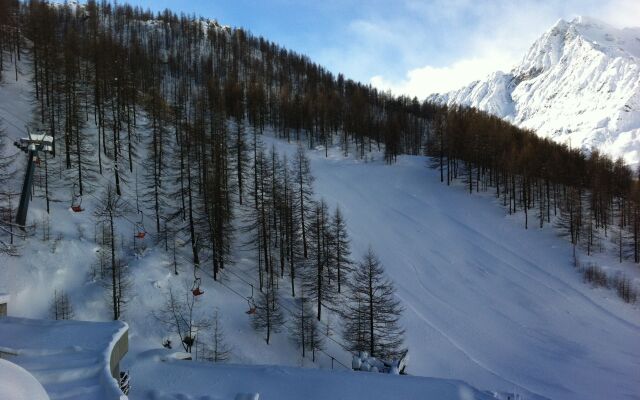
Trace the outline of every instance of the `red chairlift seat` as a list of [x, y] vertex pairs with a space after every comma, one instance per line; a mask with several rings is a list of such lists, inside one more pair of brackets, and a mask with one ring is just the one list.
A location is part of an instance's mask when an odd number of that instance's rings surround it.
[[249, 308], [245, 313], [249, 315], [253, 315], [256, 314], [257, 310], [255, 303], [253, 300], [252, 296], [251, 298], [248, 299], [249, 307]]
[[134, 234], [135, 238], [140, 239], [144, 239], [146, 234], [146, 231], [143, 223], [144, 215], [142, 211], [138, 211], [141, 217], [140, 222], [136, 222], [134, 228], [136, 233]]
[[84, 211], [82, 207], [81, 208], [82, 200], [82, 196], [78, 193], [76, 192], [76, 188], [77, 184], [75, 182], [73, 188], [73, 192], [72, 203], [71, 208], [73, 212], [80, 212]]
[[191, 290], [192, 290], [193, 297], [194, 296], [199, 296], [203, 294], [205, 292], [204, 291], [200, 289], [201, 278], [197, 277], [194, 280], [194, 282]]

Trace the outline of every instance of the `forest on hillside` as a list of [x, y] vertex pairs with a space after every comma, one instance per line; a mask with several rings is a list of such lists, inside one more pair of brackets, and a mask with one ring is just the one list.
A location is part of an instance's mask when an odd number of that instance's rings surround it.
[[[26, 62], [32, 67], [33, 109], [32, 131], [45, 132], [55, 138], [53, 153], [42, 160], [35, 181], [35, 196], [80, 207], [82, 198], [97, 196], [100, 206], [95, 219], [101, 224], [105, 258], [101, 261], [115, 276], [118, 266], [113, 218], [145, 218], [145, 230], [169, 250], [179, 237], [188, 248], [191, 262], [218, 278], [220, 270], [233, 269], [233, 243], [246, 236], [255, 253], [257, 279], [264, 297], [257, 328], [270, 330], [279, 321], [274, 311], [278, 285], [288, 285], [292, 296], [308, 297], [315, 305], [314, 315], [320, 320], [324, 308], [335, 311], [344, 285], [352, 286], [350, 293], [361, 293], [352, 277], [382, 274], [373, 253], [365, 256], [355, 274], [341, 213], [314, 199], [311, 171], [303, 149], [340, 145], [343, 152], [363, 158], [373, 149], [384, 151], [385, 161], [392, 165], [400, 154], [427, 155], [445, 183], [462, 180], [470, 193], [493, 190], [509, 213], [525, 212], [525, 227], [555, 223], [574, 245], [597, 252], [603, 239], [613, 234], [619, 259], [640, 263], [640, 185], [635, 171], [594, 151], [588, 155], [543, 138], [475, 109], [440, 106], [414, 98], [398, 97], [332, 73], [307, 58], [242, 29], [224, 27], [217, 22], [167, 11], [157, 14], [124, 4], [90, 1], [84, 6], [51, 5], [41, 1], [0, 0], [0, 80], [18, 79], [7, 72]], [[375, 341], [362, 339], [361, 317], [368, 311], [358, 302], [350, 312], [351, 335], [361, 348], [386, 355], [401, 351], [400, 328], [387, 335], [389, 348], [375, 349]], [[294, 160], [263, 147], [260, 137], [267, 129], [283, 139], [302, 143]], [[2, 249], [8, 252], [15, 202], [11, 193], [2, 193]], [[114, 319], [120, 316], [119, 282], [111, 284]], [[8, 188], [10, 159], [0, 161], [0, 184]], [[379, 323], [396, 323], [386, 319], [399, 305], [387, 302]], [[626, 281], [619, 282], [624, 300], [633, 301], [631, 289]], [[66, 198], [53, 198], [54, 189], [68, 193]]]

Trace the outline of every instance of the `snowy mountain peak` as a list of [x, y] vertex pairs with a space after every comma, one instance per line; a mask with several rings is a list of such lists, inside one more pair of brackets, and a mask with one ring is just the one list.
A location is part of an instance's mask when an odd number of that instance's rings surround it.
[[[558, 63], [563, 53], [571, 24], [561, 19], [549, 30], [542, 35], [531, 47], [519, 65], [514, 70], [514, 76], [526, 78], [536, 75], [545, 70]], [[571, 35], [575, 36], [575, 27]]]
[[640, 27], [619, 29], [597, 19], [589, 17], [577, 17], [570, 22], [571, 27], [587, 42], [593, 45], [596, 50], [607, 52], [612, 55], [616, 55], [640, 58]]
[[560, 19], [532, 45], [520, 64], [514, 68], [514, 76], [537, 74], [550, 68], [560, 62], [563, 56], [571, 56], [579, 52], [597, 51], [611, 57], [640, 58], [640, 28], [631, 28], [619, 29], [592, 17], [579, 16], [569, 21]]
[[498, 72], [458, 90], [444, 94], [432, 95], [430, 100], [440, 103], [473, 106], [503, 118], [522, 127], [534, 130], [541, 136], [587, 150], [597, 149], [615, 158], [622, 157], [626, 163], [633, 165], [640, 163], [640, 28], [617, 28], [595, 18], [581, 16], [568, 21], [561, 19], [535, 41], [521, 60], [509, 73]]
[[613, 28], [612, 26], [601, 20], [588, 16], [578, 16], [574, 18], [568, 23], [574, 26], [581, 26], [587, 28], [604, 29], [609, 28]]

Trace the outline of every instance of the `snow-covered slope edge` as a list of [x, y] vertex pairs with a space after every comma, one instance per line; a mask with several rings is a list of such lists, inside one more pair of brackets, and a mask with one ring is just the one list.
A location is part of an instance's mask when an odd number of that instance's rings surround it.
[[0, 359], [0, 374], [3, 378], [0, 382], [0, 398], [16, 400], [50, 400], [41, 384], [27, 371], [21, 367], [4, 359]]
[[640, 28], [618, 29], [591, 18], [579, 17], [569, 22], [560, 20], [534, 43], [518, 65], [508, 73], [498, 72], [455, 91], [430, 96], [429, 100], [450, 105], [457, 104], [479, 108], [558, 142], [587, 150], [596, 149], [615, 158], [622, 157], [627, 164], [636, 165], [640, 162]]
[[11, 357], [11, 361], [27, 370], [42, 384], [51, 399], [90, 399], [100, 400], [127, 399], [120, 390], [118, 383], [111, 375], [110, 356], [114, 345], [128, 329], [127, 324], [120, 321], [102, 322], [72, 321], [53, 321], [8, 317], [2, 317], [0, 321], [0, 351], [16, 355]]
[[141, 354], [131, 369], [132, 376], [137, 377], [131, 393], [131, 398], [150, 400], [163, 399], [259, 399], [298, 400], [354, 399], [383, 400], [390, 399], [414, 400], [424, 399], [453, 400], [466, 399], [483, 400], [496, 399], [492, 393], [481, 392], [461, 381], [418, 377], [345, 371], [333, 371], [273, 366], [228, 365], [174, 360], [161, 356], [167, 351], [161, 350]]

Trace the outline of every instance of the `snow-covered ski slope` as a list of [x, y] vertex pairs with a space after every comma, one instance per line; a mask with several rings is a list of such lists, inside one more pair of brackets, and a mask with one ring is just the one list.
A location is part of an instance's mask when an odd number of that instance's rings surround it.
[[488, 388], [558, 399], [640, 399], [640, 313], [638, 309], [624, 304], [610, 292], [592, 289], [583, 283], [571, 265], [570, 243], [557, 237], [552, 229], [524, 229], [519, 220], [505, 217], [503, 209], [489, 196], [470, 195], [462, 188], [447, 188], [439, 182], [439, 173], [426, 168], [427, 161], [424, 157], [402, 156], [394, 166], [385, 165], [380, 154], [374, 162], [343, 160], [337, 149], [330, 158], [324, 158], [324, 151], [311, 152], [316, 191], [333, 205], [339, 204], [345, 214], [351, 234], [355, 255], [361, 255], [370, 244], [377, 252], [398, 289], [398, 295], [406, 308], [403, 321], [407, 330], [407, 344], [410, 350], [410, 373], [419, 375], [462, 379], [480, 388]]
[[[640, 399], [640, 312], [637, 307], [624, 304], [610, 291], [588, 287], [571, 265], [571, 247], [550, 228], [524, 230], [518, 217], [508, 218], [491, 196], [470, 195], [461, 187], [448, 188], [439, 182], [439, 174], [427, 168], [425, 157], [402, 156], [390, 167], [377, 152], [369, 162], [341, 157], [339, 149], [330, 149], [326, 159], [324, 150], [310, 150], [316, 195], [327, 200], [332, 208], [339, 204], [346, 217], [356, 260], [370, 244], [382, 260], [406, 309], [403, 319], [410, 353], [409, 372], [414, 375], [463, 380], [480, 389], [522, 394], [525, 398], [580, 399]], [[83, 203], [86, 212], [78, 214], [69, 211], [68, 194], [62, 190], [54, 196], [62, 201], [52, 203], [50, 242], [43, 242], [35, 235], [23, 245], [21, 258], [0, 258], [0, 291], [11, 292], [10, 315], [45, 318], [54, 289], [66, 289], [79, 319], [108, 320], [110, 315], [102, 286], [90, 277], [91, 264], [95, 262], [94, 223], [91, 213], [96, 202], [88, 195]], [[173, 276], [171, 258], [160, 246], [153, 248], [149, 237], [144, 244], [150, 247], [143, 255], [128, 260], [134, 286], [124, 319], [130, 324], [131, 347], [122, 367], [131, 370], [133, 383], [132, 398], [189, 398], [211, 367], [200, 363], [190, 366], [176, 365], [175, 373], [184, 378], [169, 380], [175, 363], [149, 365], [145, 351], [157, 349], [167, 332], [152, 314], [162, 306], [167, 285], [177, 288], [192, 283], [192, 271], [182, 262], [179, 276]], [[246, 300], [203, 274], [204, 295], [199, 300], [204, 311], [219, 307], [227, 337], [234, 350], [233, 363], [299, 365], [330, 368], [325, 355], [314, 365], [302, 361], [284, 332], [274, 336], [272, 345], [266, 346], [262, 335], [252, 331]], [[30, 99], [24, 79], [16, 85], [9, 80], [0, 90], [0, 116], [11, 139], [21, 135], [18, 129], [30, 120]], [[234, 269], [240, 275], [255, 268], [248, 254], [238, 251]], [[247, 285], [228, 272], [223, 283], [245, 296], [250, 294]], [[296, 146], [267, 136], [263, 139], [268, 149], [273, 145], [280, 153], [294, 151]], [[31, 206], [29, 221], [40, 221], [44, 213], [43, 200], [36, 197]], [[348, 364], [349, 356], [330, 343], [328, 352]], [[121, 220], [118, 231], [125, 236], [134, 229], [128, 221]], [[210, 381], [208, 396], [217, 399], [215, 381]], [[162, 379], [173, 383], [172, 388], [156, 389]], [[188, 372], [202, 365], [202, 373]], [[291, 371], [285, 368], [272, 379]]]
[[[425, 395], [444, 400], [493, 398], [492, 393], [480, 391], [461, 381], [419, 377], [410, 378], [348, 372], [351, 356], [330, 340], [326, 352], [316, 354], [316, 360], [302, 359], [288, 337], [287, 330], [273, 337], [270, 346], [265, 345], [264, 336], [251, 329], [251, 317], [246, 314], [250, 286], [237, 277], [251, 279], [248, 273], [253, 267], [250, 256], [238, 249], [236, 274], [224, 274], [220, 283], [213, 282], [206, 271], [202, 271], [204, 295], [197, 298], [198, 315], [209, 317], [214, 308], [218, 309], [235, 365], [226, 366], [194, 361], [172, 361], [172, 353], [181, 350], [179, 339], [171, 335], [154, 315], [164, 306], [166, 290], [170, 287], [179, 294], [188, 291], [193, 279], [193, 269], [184, 251], [178, 250], [178, 276], [173, 273], [172, 256], [164, 251], [162, 245], [153, 248], [154, 232], [150, 231], [146, 239], [138, 241], [138, 253], [128, 247], [123, 258], [131, 275], [131, 288], [124, 318], [130, 325], [130, 346], [128, 354], [119, 365], [129, 372], [133, 383], [130, 399], [234, 399], [284, 399], [366, 398], [383, 400], [388, 398], [423, 399]], [[93, 193], [85, 196], [83, 203], [84, 212], [75, 213], [70, 210], [68, 200], [70, 195], [65, 188], [53, 189], [50, 218], [52, 239], [44, 242], [40, 236], [45, 213], [44, 202], [37, 191], [30, 207], [28, 225], [37, 224], [27, 241], [18, 239], [21, 257], [0, 257], [0, 288], [9, 293], [9, 315], [50, 319], [49, 307], [55, 290], [64, 290], [74, 308], [74, 318], [81, 320], [109, 321], [110, 315], [105, 290], [92, 273], [98, 247], [94, 242], [95, 224], [92, 214], [107, 178], [99, 178]], [[53, 400], [73, 397], [98, 398], [101, 389], [109, 390], [111, 385], [92, 382], [100, 357], [81, 350], [90, 342], [100, 341], [102, 335], [73, 322], [51, 323], [15, 318], [11, 321], [25, 321], [24, 329], [0, 330], [0, 349], [23, 354], [13, 359], [42, 381]], [[26, 135], [25, 127], [32, 119], [28, 64], [22, 64], [18, 82], [8, 78], [0, 87], [0, 115], [9, 141]], [[117, 220], [117, 230], [124, 245], [131, 246], [131, 216]], [[18, 172], [10, 190], [17, 191], [21, 182], [24, 157], [20, 153], [16, 161]], [[54, 338], [59, 326], [79, 328], [61, 341]], [[170, 337], [174, 345], [172, 350], [162, 349], [161, 342]], [[41, 340], [47, 326], [51, 326], [51, 341]], [[0, 365], [0, 384], [3, 371], [13, 373], [14, 369]], [[281, 365], [328, 369], [324, 371], [286, 367]], [[41, 333], [30, 332], [29, 324], [37, 324]], [[123, 201], [133, 201], [128, 187]], [[73, 343], [74, 334], [83, 335], [82, 340]], [[199, 341], [210, 340], [202, 334]], [[332, 364], [329, 354], [337, 357]], [[253, 366], [238, 364], [271, 364]], [[17, 151], [10, 146], [7, 153]], [[12, 394], [19, 388], [11, 386]], [[333, 365], [338, 371], [328, 371]]]

